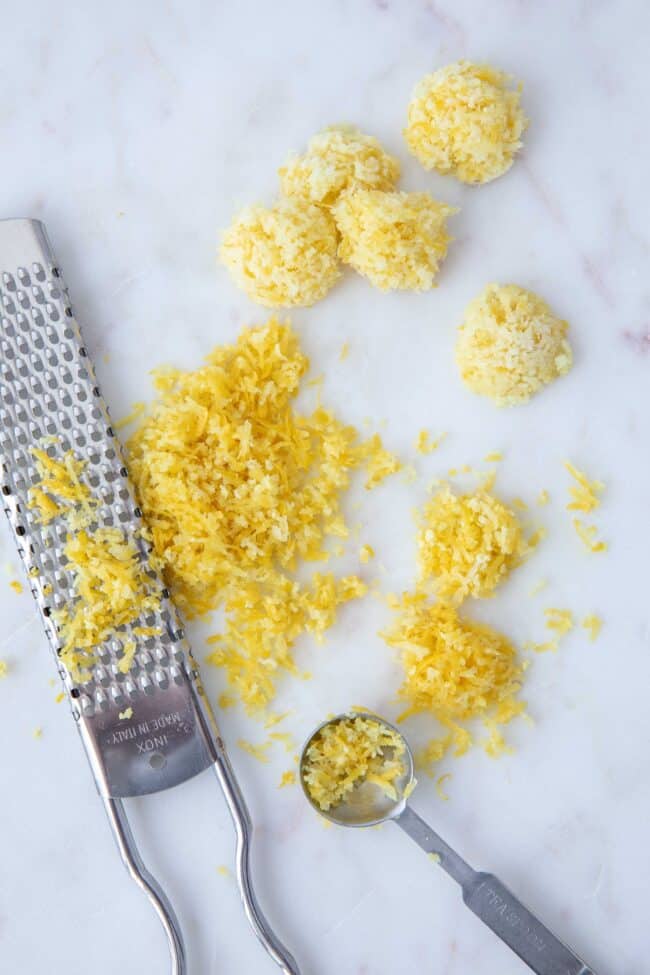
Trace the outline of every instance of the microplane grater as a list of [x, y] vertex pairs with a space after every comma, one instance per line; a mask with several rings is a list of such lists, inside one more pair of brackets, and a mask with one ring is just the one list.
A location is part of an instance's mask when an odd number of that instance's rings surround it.
[[[0, 448], [2, 501], [78, 728], [121, 855], [132, 878], [144, 890], [161, 919], [169, 941], [173, 975], [187, 975], [186, 954], [178, 921], [167, 897], [140, 859], [122, 799], [169, 789], [210, 768], [216, 772], [235, 825], [237, 875], [245, 911], [261, 943], [286, 975], [300, 975], [296, 962], [271, 929], [258, 904], [250, 874], [251, 821], [171, 596], [149, 563], [141, 512], [137, 506], [125, 463], [73, 311], [66, 286], [41, 221], [27, 219], [0, 220]], [[29, 504], [29, 490], [39, 482], [32, 448], [39, 445], [53, 458], [70, 449], [85, 463], [84, 476], [95, 502], [97, 527], [117, 528], [137, 545], [146, 572], [160, 597], [158, 610], [147, 612], [96, 649], [96, 661], [89, 681], [80, 684], [62, 663], [55, 612], [75, 599], [74, 581], [63, 551], [69, 530], [61, 516], [44, 525]], [[132, 668], [124, 675], [117, 666], [128, 640], [137, 643]], [[160, 636], [138, 636], [135, 627], [159, 628]], [[132, 719], [119, 718], [130, 707]]]

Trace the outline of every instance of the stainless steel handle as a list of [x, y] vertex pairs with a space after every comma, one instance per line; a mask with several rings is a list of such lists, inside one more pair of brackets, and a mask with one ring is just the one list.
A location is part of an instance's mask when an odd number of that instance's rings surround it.
[[171, 961], [171, 975], [187, 975], [187, 965], [185, 948], [179, 923], [175, 913], [166, 895], [158, 883], [145, 866], [139, 853], [123, 804], [121, 800], [103, 796], [104, 806], [118, 846], [121, 857], [131, 877], [147, 896], [158, 916], [167, 935]]
[[463, 886], [463, 899], [466, 905], [525, 962], [538, 975], [595, 975], [592, 970], [567, 946], [548, 930], [534, 914], [520, 902], [500, 880], [491, 874], [478, 872], [469, 884]]
[[213, 768], [226, 799], [236, 829], [236, 873], [245, 913], [256, 935], [268, 953], [285, 975], [300, 975], [300, 970], [293, 956], [276, 936], [261, 909], [254, 890], [251, 873], [251, 842], [253, 833], [251, 819], [242, 793], [227, 755], [224, 750]]

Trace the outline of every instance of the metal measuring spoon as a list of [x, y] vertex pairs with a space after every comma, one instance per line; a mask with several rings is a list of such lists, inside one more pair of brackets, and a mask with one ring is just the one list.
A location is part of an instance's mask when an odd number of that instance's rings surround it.
[[[337, 716], [317, 727], [302, 749], [300, 761], [300, 779], [303, 790], [312, 807], [322, 816], [339, 826], [366, 827], [389, 821], [396, 822], [427, 854], [433, 854], [440, 865], [461, 887], [464, 903], [538, 975], [595, 975], [593, 970], [541, 923], [511, 892], [498, 878], [491, 874], [476, 871], [438, 836], [408, 804], [407, 799], [415, 783], [413, 755], [407, 741], [398, 729], [374, 714], [362, 712]], [[373, 721], [397, 733], [404, 744], [404, 774], [395, 783], [398, 799], [392, 800], [377, 786], [369, 782], [359, 783], [349, 798], [324, 812], [311, 798], [304, 776], [309, 746], [326, 725], [360, 717]]]

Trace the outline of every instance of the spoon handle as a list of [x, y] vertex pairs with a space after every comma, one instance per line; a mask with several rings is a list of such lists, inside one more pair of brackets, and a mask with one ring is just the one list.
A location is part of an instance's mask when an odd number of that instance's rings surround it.
[[567, 946], [545, 927], [535, 915], [523, 905], [499, 879], [488, 873], [476, 872], [472, 880], [463, 886], [463, 899], [466, 905], [538, 975], [596, 975], [593, 971]]
[[462, 889], [464, 903], [538, 975], [596, 975], [593, 971], [569, 948], [554, 935], [520, 902], [500, 880], [493, 875], [476, 871], [439, 836], [410, 806], [406, 805], [401, 813], [394, 821], [427, 853], [434, 856], [439, 865], [458, 882]]

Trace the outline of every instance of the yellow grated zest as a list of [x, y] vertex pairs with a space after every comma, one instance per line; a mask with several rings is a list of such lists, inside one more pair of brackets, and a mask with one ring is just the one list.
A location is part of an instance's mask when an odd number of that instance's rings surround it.
[[391, 190], [400, 176], [400, 163], [384, 151], [377, 139], [362, 133], [352, 126], [341, 125], [329, 127], [311, 138], [305, 154], [291, 157], [279, 171], [282, 190], [285, 195], [327, 206], [334, 204], [343, 192], [352, 189]]
[[220, 257], [238, 287], [245, 291], [252, 300], [267, 307], [308, 306], [323, 298], [341, 276], [337, 252], [338, 246], [337, 228], [329, 212], [317, 206], [293, 198], [277, 201], [272, 207], [253, 206], [245, 208], [235, 219], [223, 236]]
[[375, 557], [375, 552], [371, 545], [366, 544], [361, 547], [359, 554], [359, 559], [362, 564], [367, 564], [371, 559]]
[[577, 469], [570, 462], [565, 461], [564, 465], [567, 470], [576, 481], [575, 485], [570, 486], [569, 493], [572, 500], [567, 505], [567, 510], [573, 510], [588, 513], [600, 506], [600, 495], [604, 489], [604, 484], [599, 481], [590, 481], [585, 474]]
[[435, 784], [436, 791], [440, 799], [444, 801], [448, 801], [450, 797], [445, 793], [444, 789], [444, 785], [447, 780], [451, 779], [452, 775], [451, 773], [445, 773], [437, 778]]
[[438, 595], [460, 602], [467, 596], [482, 597], [490, 595], [498, 584], [520, 563], [530, 550], [530, 542], [525, 541], [517, 515], [493, 495], [481, 488], [469, 493], [457, 495], [447, 485], [443, 486], [424, 507], [417, 538], [421, 581], [433, 580]]
[[594, 553], [606, 551], [608, 546], [607, 543], [596, 538], [597, 530], [596, 525], [588, 525], [577, 518], [573, 518], [573, 524], [578, 536], [588, 550]]
[[441, 858], [440, 854], [433, 852], [431, 852], [427, 854], [430, 859], [434, 862], [438, 864], [441, 862]]
[[532, 292], [513, 284], [501, 285], [492, 283], [488, 285], [466, 308], [463, 324], [459, 328], [455, 354], [462, 381], [473, 392], [490, 398], [499, 406], [511, 406], [525, 402], [545, 385], [568, 372], [572, 364], [572, 352], [567, 339], [568, 323], [556, 317], [545, 301]]
[[532, 597], [536, 595], [544, 589], [548, 585], [548, 581], [545, 579], [540, 579], [531, 589], [528, 594]]
[[596, 640], [599, 635], [602, 628], [603, 622], [601, 618], [595, 614], [588, 614], [582, 621], [582, 625], [587, 631], [592, 642]]
[[24, 590], [22, 583], [18, 580], [13, 579], [9, 583], [9, 587], [17, 594], [22, 594]]
[[66, 451], [60, 461], [48, 455], [47, 451], [39, 448], [32, 448], [32, 454], [34, 458], [39, 480], [38, 485], [30, 490], [30, 507], [38, 510], [42, 520], [45, 524], [67, 507], [84, 506], [92, 506], [93, 502], [89, 490], [82, 477], [86, 465], [84, 461], [78, 460], [72, 450]]
[[221, 709], [225, 710], [235, 705], [236, 701], [234, 697], [226, 692], [221, 693], [218, 699], [218, 704]]
[[119, 720], [130, 720], [133, 716], [133, 707], [129, 707], [122, 712], [120, 712], [118, 716]]
[[513, 498], [511, 503], [512, 507], [520, 511], [528, 511], [528, 505], [519, 497]]
[[344, 194], [332, 210], [341, 236], [339, 251], [340, 258], [369, 280], [376, 287], [384, 291], [399, 289], [422, 291], [432, 288], [450, 241], [446, 227], [447, 218], [457, 211], [453, 208], [436, 200], [427, 193], [385, 192], [374, 190], [362, 190]]
[[269, 736], [270, 740], [274, 742], [279, 742], [284, 744], [285, 750], [288, 754], [295, 750], [296, 744], [294, 737], [290, 733], [284, 732], [272, 732]]
[[417, 784], [417, 780], [414, 776], [406, 786], [403, 792], [403, 796], [404, 800], [408, 800], [413, 792]]
[[276, 726], [290, 716], [292, 712], [288, 711], [287, 712], [277, 713], [270, 713], [267, 717], [264, 723], [264, 727], [268, 729]]
[[33, 734], [34, 739], [39, 740], [43, 737], [43, 731], [42, 727], [39, 726], [34, 729]]
[[279, 783], [278, 788], [281, 788], [293, 785], [296, 783], [296, 774], [294, 770], [288, 770], [283, 773]]
[[268, 742], [256, 745], [244, 739], [240, 739], [236, 742], [240, 748], [262, 763], [266, 764], [270, 761], [267, 753], [272, 743]]
[[339, 356], [339, 361], [343, 362], [348, 358], [350, 350], [349, 342], [346, 341], [343, 345], [340, 351]]
[[134, 403], [130, 413], [118, 421], [113, 423], [113, 427], [115, 430], [119, 430], [129, 425], [141, 417], [144, 413], [146, 409], [146, 406], [144, 402], [139, 401]]
[[537, 498], [537, 504], [540, 506], [544, 506], [548, 504], [550, 499], [549, 492], [544, 488], [539, 494]]
[[556, 652], [559, 647], [559, 641], [556, 639], [544, 642], [540, 642], [528, 641], [523, 644], [525, 650], [526, 649], [531, 650], [537, 653], [552, 652]]
[[340, 503], [354, 470], [365, 467], [371, 488], [400, 465], [376, 436], [364, 443], [354, 428], [343, 424], [321, 405], [308, 416], [295, 411], [292, 404], [309, 364], [290, 325], [271, 319], [262, 327], [243, 330], [235, 344], [215, 349], [201, 368], [186, 373], [170, 370], [156, 374], [160, 397], [128, 444], [131, 471], [140, 503], [151, 530], [154, 547], [162, 563], [165, 580], [182, 610], [191, 618], [223, 606], [226, 612], [225, 630], [212, 639], [216, 651], [207, 659], [226, 669], [230, 683], [252, 711], [266, 706], [275, 694], [276, 680], [282, 670], [297, 673], [291, 649], [301, 633], [320, 635], [334, 622], [338, 606], [365, 593], [365, 586], [356, 576], [338, 580], [331, 574], [315, 574], [310, 583], [294, 582], [293, 573], [303, 562], [325, 561], [328, 537], [345, 538], [348, 534]]
[[9, 667], [6, 661], [0, 659], [0, 679], [6, 678], [9, 671]]
[[388, 644], [398, 649], [405, 674], [399, 695], [408, 705], [399, 720], [418, 713], [432, 714], [449, 730], [445, 739], [432, 741], [426, 748], [425, 763], [438, 760], [453, 743], [458, 755], [468, 749], [472, 741], [466, 728], [457, 729], [460, 722], [478, 718], [490, 718], [498, 724], [505, 724], [524, 711], [526, 705], [517, 699], [523, 674], [515, 649], [506, 637], [486, 625], [460, 617], [453, 606], [439, 602], [431, 604], [423, 593], [404, 593], [392, 628], [383, 635]]
[[490, 734], [488, 738], [481, 742], [482, 747], [489, 756], [493, 758], [497, 758], [506, 753], [511, 754], [513, 749], [507, 745], [503, 735], [496, 726], [490, 723]]
[[[73, 575], [76, 599], [72, 604], [58, 611], [55, 616], [62, 640], [61, 660], [75, 678], [82, 679], [94, 660], [94, 648], [106, 641], [117, 628], [131, 623], [144, 613], [157, 610], [160, 598], [151, 592], [151, 581], [141, 564], [139, 553], [132, 541], [125, 539], [121, 531], [113, 528], [103, 528], [90, 532], [83, 529], [68, 537], [64, 547], [64, 552]], [[135, 640], [126, 640], [118, 667], [122, 673], [128, 672], [136, 650]]]
[[358, 716], [343, 719], [325, 726], [314, 736], [306, 751], [303, 778], [310, 796], [320, 809], [325, 811], [345, 800], [357, 786], [364, 782], [372, 782], [392, 799], [397, 799], [396, 781], [406, 772], [403, 757], [405, 750], [404, 742], [399, 734], [372, 718]]
[[484, 457], [484, 461], [489, 463], [493, 463], [500, 462], [503, 458], [502, 452], [497, 451], [488, 454]]
[[415, 445], [415, 448], [417, 452], [423, 455], [428, 455], [437, 449], [446, 437], [448, 433], [444, 432], [434, 439], [430, 441], [430, 436], [428, 430], [424, 429], [419, 432]]
[[564, 635], [573, 629], [574, 625], [573, 615], [571, 611], [567, 609], [562, 609], [550, 607], [544, 610], [544, 614], [546, 618], [546, 628], [560, 635]]
[[229, 869], [226, 865], [220, 865], [216, 867], [217, 873], [224, 877], [230, 877], [231, 873]]
[[514, 89], [510, 86], [510, 76], [485, 64], [476, 64], [462, 60], [446, 66], [424, 77], [415, 87], [408, 109], [408, 122], [404, 134], [409, 150], [426, 169], [434, 169], [443, 174], [452, 174], [465, 183], [485, 183], [500, 176], [510, 168], [521, 143], [521, 136], [529, 123], [520, 106], [520, 86]]
[[65, 693], [62, 691], [57, 694], [54, 699], [56, 704], [58, 704], [62, 703], [65, 698]]

